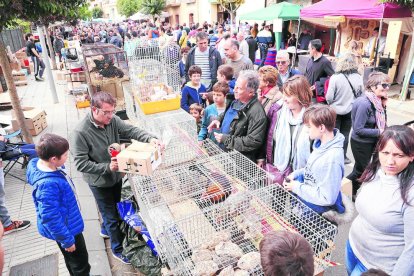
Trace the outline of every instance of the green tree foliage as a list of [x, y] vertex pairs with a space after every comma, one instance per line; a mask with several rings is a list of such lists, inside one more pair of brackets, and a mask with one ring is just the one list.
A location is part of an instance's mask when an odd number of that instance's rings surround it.
[[102, 18], [103, 16], [103, 10], [99, 7], [94, 7], [92, 10], [92, 17], [95, 18]]
[[138, 12], [141, 8], [141, 0], [117, 0], [117, 8], [119, 13], [124, 16], [129, 17], [133, 15]]
[[0, 31], [7, 27], [19, 25], [15, 19], [20, 19], [28, 22], [39, 23], [42, 18], [49, 16], [75, 16], [78, 7], [86, 3], [86, 0], [39, 0], [35, 1], [31, 0], [2, 0], [0, 3]]
[[414, 10], [414, 1], [412, 0], [379, 0], [383, 3], [387, 3], [385, 2], [391, 3], [395, 3], [400, 5], [403, 6], [410, 8], [413, 12]]
[[163, 10], [164, 10], [166, 5], [166, 1], [164, 0], [143, 0], [142, 3], [142, 12], [145, 14], [151, 15], [153, 19], [154, 19], [156, 15], [160, 15]]

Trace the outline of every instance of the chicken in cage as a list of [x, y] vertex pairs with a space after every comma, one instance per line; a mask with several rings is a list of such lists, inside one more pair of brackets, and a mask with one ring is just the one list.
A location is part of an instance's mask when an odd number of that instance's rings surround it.
[[[257, 190], [240, 192], [240, 197], [245, 200], [236, 200], [236, 204], [229, 208], [227, 202], [205, 208], [191, 216], [175, 221], [169, 225], [165, 226], [160, 241], [166, 250], [165, 257], [174, 274], [181, 275], [262, 275], [260, 264], [260, 255], [258, 251], [260, 241], [267, 232], [283, 230], [301, 234], [308, 240], [314, 251], [315, 271], [322, 271], [331, 264], [330, 258], [334, 247], [334, 241], [337, 231], [337, 227], [315, 213], [310, 217], [305, 217], [292, 211], [289, 218], [282, 216], [274, 210], [281, 208], [274, 205], [285, 204], [278, 200], [277, 195], [287, 194], [281, 198], [287, 198], [293, 204], [301, 205], [301, 208], [309, 208], [279, 186], [272, 185]], [[177, 240], [176, 236], [180, 236], [180, 240]], [[174, 228], [174, 233], [169, 232]]]

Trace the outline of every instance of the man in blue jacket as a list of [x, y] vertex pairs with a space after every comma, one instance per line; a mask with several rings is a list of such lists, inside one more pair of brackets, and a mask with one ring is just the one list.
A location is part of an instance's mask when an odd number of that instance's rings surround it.
[[27, 176], [28, 182], [33, 188], [32, 196], [35, 206], [37, 217], [37, 224], [39, 233], [46, 238], [56, 241], [64, 257], [67, 268], [71, 275], [82, 276], [88, 276], [90, 271], [90, 266], [88, 262], [88, 254], [84, 238], [82, 233], [84, 229], [84, 223], [81, 214], [78, 200], [73, 182], [67, 174], [61, 168], [67, 159], [69, 151], [69, 142], [64, 138], [54, 134], [44, 134], [40, 139], [36, 149], [40, 158], [34, 158], [29, 163], [27, 171]]

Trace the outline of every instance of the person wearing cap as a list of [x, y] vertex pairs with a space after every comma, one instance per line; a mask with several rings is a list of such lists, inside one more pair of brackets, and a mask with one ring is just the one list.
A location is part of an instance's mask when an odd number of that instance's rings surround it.
[[268, 25], [263, 27], [265, 28], [257, 34], [256, 40], [258, 43], [258, 44], [260, 51], [260, 56], [261, 62], [259, 66], [260, 67], [262, 67], [264, 65], [268, 50], [270, 44], [272, 44], [272, 35], [270, 31], [269, 32], [269, 27]]

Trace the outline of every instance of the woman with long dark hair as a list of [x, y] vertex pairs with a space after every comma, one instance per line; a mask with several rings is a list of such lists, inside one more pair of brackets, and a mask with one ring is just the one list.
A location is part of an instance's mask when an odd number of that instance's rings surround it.
[[348, 275], [355, 276], [371, 268], [378, 268], [393, 276], [408, 275], [414, 275], [413, 253], [414, 249], [414, 172], [414, 130], [406, 126], [393, 126], [386, 129], [380, 137], [371, 161], [359, 180], [363, 183], [356, 199], [356, 208], [359, 214], [352, 224], [349, 235], [346, 252], [346, 263]]

